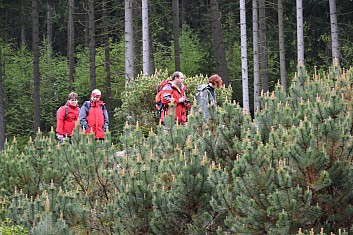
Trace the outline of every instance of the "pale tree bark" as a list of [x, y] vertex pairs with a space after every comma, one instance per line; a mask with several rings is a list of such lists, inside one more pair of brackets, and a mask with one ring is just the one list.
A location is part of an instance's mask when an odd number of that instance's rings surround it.
[[304, 42], [303, 23], [303, 15], [302, 0], [296, 0], [296, 4], [297, 22], [297, 49], [298, 57], [297, 63], [298, 61], [298, 66], [304, 65]]
[[173, 32], [174, 46], [175, 64], [175, 69], [176, 71], [180, 71], [180, 56], [179, 37], [179, 0], [172, 0], [173, 19]]
[[26, 41], [25, 28], [25, 1], [23, 0], [21, 2], [21, 44], [24, 45], [25, 45]]
[[339, 63], [339, 49], [338, 30], [338, 26], [336, 10], [336, 0], [329, 0], [330, 16], [331, 33], [332, 47], [332, 53], [333, 63], [338, 65]]
[[95, 26], [94, 7], [94, 0], [89, 0], [88, 3], [88, 8], [89, 28], [89, 41], [90, 61], [90, 87], [91, 91], [95, 89], [96, 89], [96, 67], [95, 62], [96, 62], [95, 58], [96, 54], [95, 41]]
[[39, 27], [38, 6], [38, 1], [36, 0], [32, 0], [32, 41], [33, 61], [33, 65], [34, 87], [33, 91], [34, 111], [34, 133], [38, 133], [37, 132], [40, 127], [40, 115], [41, 111], [40, 96], [40, 79], [39, 58]]
[[259, 37], [258, 14], [258, 0], [252, 0], [252, 4], [253, 22], [253, 58], [254, 62], [253, 66], [254, 72], [254, 113], [255, 117], [257, 112], [260, 106], [259, 95], [260, 97], [260, 86], [259, 65]]
[[0, 47], [0, 151], [4, 149], [5, 137], [5, 113], [4, 100], [4, 96], [3, 79], [3, 71], [2, 58], [2, 54], [1, 45]]
[[[133, 22], [133, 35], [134, 55], [134, 74], [140, 74], [142, 70], [142, 39], [141, 41], [142, 35], [142, 31], [141, 22], [136, 20], [134, 21]], [[139, 19], [142, 15], [141, 11], [142, 11], [140, 2], [138, 1], [133, 1], [132, 6], [133, 10], [133, 19]]]
[[149, 60], [150, 56], [149, 43], [149, 27], [148, 4], [148, 0], [142, 0], [142, 35], [143, 61], [143, 75], [150, 75], [150, 70], [149, 66], [150, 64]]
[[244, 112], [248, 114], [250, 113], [249, 104], [249, 99], [248, 78], [248, 74], [247, 53], [247, 44], [246, 23], [246, 12], [245, 1], [247, 0], [240, 0], [240, 19], [241, 39], [241, 49], [242, 71], [243, 101], [243, 106]]
[[223, 37], [222, 29], [220, 21], [220, 14], [217, 0], [212, 0], [210, 1], [211, 13], [212, 24], [213, 40], [214, 49], [216, 64], [216, 72], [220, 75], [222, 79], [224, 84], [227, 86], [229, 85], [229, 75], [227, 65], [225, 49]]
[[133, 15], [132, 0], [125, 0], [125, 82], [127, 85], [132, 78], [133, 80], [134, 74], [134, 58], [133, 37]]
[[69, 71], [69, 78], [71, 89], [73, 89], [74, 76], [75, 68], [75, 57], [74, 59], [75, 54], [74, 50], [75, 46], [74, 41], [74, 17], [73, 19], [74, 11], [74, 0], [68, 0], [68, 45], [67, 47], [68, 51]]
[[49, 3], [47, 1], [47, 20], [46, 18], [47, 24], [47, 38], [48, 46], [50, 49], [51, 52], [52, 48], [53, 37], [52, 28], [52, 9]]
[[280, 73], [282, 89], [283, 88], [285, 92], [287, 88], [286, 70], [285, 59], [285, 46], [284, 31], [284, 27], [283, 8], [283, 0], [278, 0], [278, 18], [279, 38], [279, 47], [280, 67]]
[[110, 56], [110, 49], [109, 36], [108, 23], [109, 25], [108, 17], [107, 4], [107, 0], [103, 0], [102, 2], [103, 24], [103, 37], [105, 49], [105, 67], [106, 77], [105, 81], [106, 89], [106, 98], [105, 100], [106, 106], [108, 113], [111, 113], [112, 109], [111, 100], [111, 72], [110, 67], [111, 63]]
[[262, 82], [262, 90], [266, 93], [269, 89], [269, 85], [268, 64], [268, 46], [267, 35], [266, 14], [266, 5], [265, 0], [259, 0], [259, 49], [260, 71], [260, 75]]

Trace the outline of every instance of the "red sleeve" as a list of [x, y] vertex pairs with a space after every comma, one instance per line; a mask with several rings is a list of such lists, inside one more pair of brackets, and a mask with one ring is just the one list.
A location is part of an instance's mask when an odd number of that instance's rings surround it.
[[162, 104], [169, 104], [170, 102], [171, 97], [172, 99], [172, 91], [173, 91], [170, 87], [166, 87], [166, 88], [162, 90], [161, 98]]
[[61, 106], [57, 112], [57, 116], [56, 131], [59, 134], [64, 135], [64, 120], [66, 111], [64, 106], [62, 106], [62, 108]]

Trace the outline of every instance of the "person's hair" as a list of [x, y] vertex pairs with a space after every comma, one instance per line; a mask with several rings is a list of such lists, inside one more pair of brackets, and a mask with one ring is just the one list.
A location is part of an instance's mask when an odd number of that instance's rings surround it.
[[77, 93], [73, 92], [71, 92], [68, 96], [68, 100], [73, 99], [74, 100], [78, 98], [78, 97]]
[[209, 80], [209, 84], [210, 83], [214, 86], [220, 88], [222, 85], [222, 81], [221, 77], [217, 74], [212, 74], [214, 75], [210, 76], [208, 80]]
[[173, 80], [177, 77], [181, 77], [183, 74], [181, 72], [177, 71], [173, 73], [171, 77], [171, 80]]

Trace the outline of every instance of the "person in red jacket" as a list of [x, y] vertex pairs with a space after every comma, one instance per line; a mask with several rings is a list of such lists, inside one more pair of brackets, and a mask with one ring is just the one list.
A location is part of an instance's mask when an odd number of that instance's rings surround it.
[[85, 130], [86, 134], [93, 132], [95, 136], [95, 139], [103, 140], [105, 136], [104, 132], [105, 133], [108, 129], [109, 122], [108, 113], [104, 103], [100, 100], [101, 98], [101, 93], [98, 89], [92, 90], [90, 101], [85, 101], [80, 110], [79, 117], [82, 128]]
[[171, 83], [166, 85], [163, 89], [162, 92], [162, 96], [161, 101], [165, 108], [165, 110], [161, 115], [161, 122], [163, 125], [164, 121], [164, 117], [169, 114], [168, 113], [170, 107], [168, 106], [172, 103], [175, 104], [175, 119], [179, 124], [183, 125], [186, 123], [187, 119], [187, 110], [191, 107], [190, 103], [187, 99], [185, 92], [186, 88], [184, 84], [183, 85], [184, 80], [184, 76], [182, 72], [177, 71], [175, 72], [174, 72], [171, 78]]
[[71, 92], [68, 97], [68, 99], [65, 105], [60, 107], [57, 112], [56, 133], [58, 139], [61, 144], [65, 138], [69, 138], [69, 142], [71, 143], [71, 138], [72, 134], [77, 122], [79, 114], [79, 108], [77, 100], [78, 96], [75, 92]]

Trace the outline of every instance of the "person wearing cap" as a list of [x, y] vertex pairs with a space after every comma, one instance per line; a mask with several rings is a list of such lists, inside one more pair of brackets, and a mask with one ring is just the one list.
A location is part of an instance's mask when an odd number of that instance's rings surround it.
[[104, 102], [101, 101], [101, 93], [98, 89], [92, 91], [90, 101], [85, 101], [80, 110], [79, 117], [81, 126], [87, 134], [94, 133], [96, 139], [99, 139], [103, 140], [105, 135], [103, 134], [108, 130], [109, 120], [108, 113], [106, 108]]
[[60, 107], [57, 112], [56, 133], [59, 143], [62, 143], [65, 138], [69, 138], [69, 143], [71, 143], [71, 137], [74, 129], [78, 120], [79, 112], [79, 108], [77, 100], [78, 96], [75, 92], [71, 92], [68, 96], [68, 99], [65, 105]]
[[187, 119], [187, 110], [191, 108], [190, 102], [188, 100], [185, 93], [186, 88], [184, 84], [183, 85], [184, 80], [184, 76], [182, 72], [177, 71], [172, 74], [171, 81], [172, 82], [163, 87], [161, 98], [162, 103], [166, 108], [165, 107], [165, 111], [161, 116], [161, 122], [163, 125], [164, 121], [164, 117], [169, 114], [168, 113], [170, 107], [168, 106], [171, 104], [175, 104], [175, 119], [179, 124], [183, 125], [186, 123]]
[[207, 122], [209, 120], [210, 116], [209, 112], [208, 107], [211, 104], [215, 104], [213, 105], [217, 106], [217, 103], [215, 89], [218, 89], [222, 87], [222, 81], [221, 77], [217, 74], [213, 74], [213, 75], [209, 77], [208, 82], [210, 83], [201, 85], [200, 84], [197, 88], [198, 93], [196, 96], [197, 103], [199, 110], [201, 110]]

